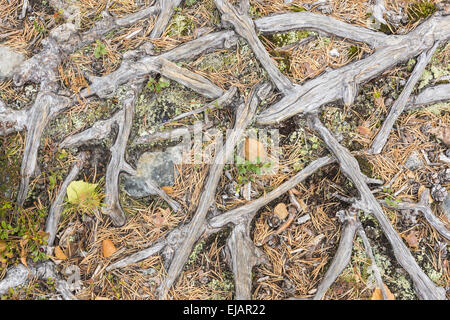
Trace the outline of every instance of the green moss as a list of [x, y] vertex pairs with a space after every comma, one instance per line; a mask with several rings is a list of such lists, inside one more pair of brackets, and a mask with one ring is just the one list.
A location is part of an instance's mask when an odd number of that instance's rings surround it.
[[416, 2], [409, 6], [407, 13], [410, 19], [414, 22], [418, 21], [418, 20], [427, 18], [438, 10], [436, 6], [432, 1], [428, 1], [420, 0], [421, 1], [416, 1]]
[[362, 173], [369, 177], [372, 177], [373, 173], [373, 166], [365, 157], [361, 156], [355, 156], [356, 160], [357, 160], [360, 167]]
[[281, 47], [297, 42], [302, 39], [307, 38], [310, 34], [310, 32], [306, 30], [301, 30], [299, 31], [293, 31], [285, 33], [280, 33], [274, 34], [268, 37], [269, 40], [278, 47]]
[[194, 22], [188, 17], [178, 13], [173, 16], [172, 22], [169, 28], [169, 36], [186, 36], [192, 33], [193, 28], [194, 26]]

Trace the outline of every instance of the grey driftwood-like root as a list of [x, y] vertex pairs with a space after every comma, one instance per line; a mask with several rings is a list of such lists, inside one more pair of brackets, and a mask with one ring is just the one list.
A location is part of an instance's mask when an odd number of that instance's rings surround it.
[[420, 199], [418, 203], [412, 203], [404, 202], [396, 203], [395, 206], [389, 205], [384, 201], [380, 201], [383, 205], [391, 209], [398, 210], [413, 210], [421, 213], [429, 224], [441, 235], [445, 238], [450, 241], [450, 231], [440, 219], [434, 215], [430, 206], [429, 200], [430, 192], [427, 187], [421, 194]]
[[395, 256], [400, 265], [408, 272], [414, 284], [417, 293], [419, 297], [426, 300], [433, 299], [440, 300], [445, 299], [445, 290], [441, 287], [436, 286], [433, 282], [423, 271], [417, 263], [405, 244], [404, 243], [387, 218], [378, 202], [367, 185], [364, 177], [361, 172], [357, 161], [345, 147], [341, 146], [334, 136], [331, 133], [321, 122], [316, 114], [311, 114], [308, 118], [311, 127], [321, 136], [327, 147], [336, 158], [343, 172], [354, 184], [361, 198], [360, 202], [366, 211], [374, 215], [391, 245]]
[[321, 300], [327, 291], [346, 267], [350, 261], [353, 247], [353, 241], [356, 231], [359, 226], [354, 210], [342, 210], [337, 214], [340, 220], [343, 224], [343, 228], [341, 232], [341, 236], [338, 248], [330, 265], [323, 279], [318, 288], [313, 300]]
[[21, 264], [17, 266], [13, 267], [8, 270], [4, 279], [0, 281], [0, 296], [8, 293], [9, 288], [13, 288], [26, 285], [32, 277], [45, 280], [52, 278], [55, 282], [55, 288], [64, 300], [77, 300], [77, 298], [71, 293], [69, 285], [66, 281], [60, 278], [56, 270], [54, 262], [47, 261], [47, 262], [40, 263], [35, 265], [31, 265], [27, 267]]
[[88, 154], [85, 152], [81, 152], [78, 156], [72, 168], [62, 184], [60, 189], [57, 194], [55, 199], [52, 204], [49, 211], [46, 222], [45, 231], [48, 235], [47, 246], [53, 246], [57, 231], [59, 221], [64, 205], [64, 200], [68, 186], [77, 176], [88, 158]]
[[255, 245], [250, 236], [250, 227], [251, 219], [247, 219], [234, 227], [227, 241], [226, 249], [234, 276], [235, 288], [235, 300], [251, 300], [252, 294], [252, 270], [254, 266], [263, 263], [267, 263], [267, 259], [263, 251]]
[[422, 53], [419, 57], [417, 64], [414, 69], [403, 90], [400, 95], [391, 108], [388, 115], [385, 119], [381, 128], [374, 139], [371, 147], [368, 151], [368, 153], [375, 154], [379, 154], [385, 145], [387, 141], [392, 128], [393, 128], [394, 124], [398, 118], [403, 112], [410, 96], [416, 84], [421, 77], [424, 70], [431, 59], [439, 44], [437, 41], [432, 48]]
[[[325, 166], [336, 161], [331, 157], [326, 157], [315, 160], [293, 177], [268, 194], [239, 207], [209, 219], [205, 223], [203, 227], [203, 231], [207, 236], [218, 232], [228, 225], [237, 225], [253, 219], [255, 214], [264, 206], [285, 193]], [[107, 271], [127, 266], [143, 260], [161, 251], [167, 244], [172, 244], [173, 248], [177, 247], [177, 244], [184, 240], [184, 236], [180, 236], [180, 234], [185, 234], [185, 224], [171, 231], [167, 237], [151, 245], [145, 249], [135, 253], [116, 262], [107, 267]], [[173, 240], [178, 238], [183, 239], [180, 241]]]
[[446, 41], [450, 36], [450, 16], [434, 16], [406, 35], [395, 35], [387, 37], [383, 46], [378, 47], [373, 54], [361, 60], [349, 64], [341, 68], [330, 71], [307, 82], [286, 93], [282, 99], [269, 107], [259, 114], [256, 119], [259, 124], [273, 124], [278, 123], [299, 113], [309, 113], [328, 103], [342, 100], [347, 105], [351, 105], [356, 97], [358, 86], [372, 79], [398, 64], [416, 56], [433, 47], [437, 41]]
[[273, 82], [281, 92], [286, 92], [292, 89], [293, 85], [288, 77], [281, 72], [264, 47], [262, 43], [259, 39], [256, 33], [253, 20], [248, 15], [248, 0], [241, 1], [241, 8], [237, 9], [227, 0], [214, 0], [216, 6], [220, 12], [223, 21], [231, 23], [234, 27], [236, 32], [246, 40], [252, 49], [254, 54], [268, 74]]
[[27, 125], [28, 119], [28, 114], [27, 110], [14, 110], [8, 107], [4, 102], [0, 100], [0, 136], [5, 136], [15, 132], [19, 132], [27, 129]]
[[440, 84], [427, 88], [423, 90], [417, 95], [411, 97], [405, 109], [408, 111], [417, 109], [417, 108], [436, 103], [450, 100], [450, 84]]
[[227, 159], [231, 156], [237, 143], [246, 127], [250, 124], [258, 106], [261, 97], [267, 97], [271, 89], [269, 84], [262, 84], [253, 90], [248, 102], [243, 104], [237, 108], [235, 124], [228, 136], [226, 143], [217, 152], [215, 156], [202, 192], [197, 209], [188, 227], [187, 237], [175, 252], [166, 276], [159, 289], [159, 297], [165, 300], [168, 291], [178, 277], [195, 243], [203, 233], [206, 220], [206, 215], [214, 198], [215, 192]]

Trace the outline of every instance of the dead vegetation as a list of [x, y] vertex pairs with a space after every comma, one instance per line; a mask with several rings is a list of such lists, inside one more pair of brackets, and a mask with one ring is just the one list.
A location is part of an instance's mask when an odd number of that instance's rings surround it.
[[[446, 299], [450, 285], [448, 258], [448, 217], [442, 208], [440, 196], [449, 187], [448, 166], [448, 114], [448, 4], [444, 1], [383, 1], [386, 23], [376, 28], [373, 21], [375, 2], [339, 1], [318, 5], [316, 1], [233, 1], [217, 0], [177, 1], [91, 1], [80, 0], [72, 3], [80, 11], [79, 23], [74, 29], [69, 25], [72, 9], [56, 7], [54, 1], [33, 1], [24, 19], [17, 18], [22, 10], [20, 1], [0, 1], [0, 41], [29, 57], [12, 80], [0, 81], [0, 160], [3, 167], [0, 192], [0, 219], [20, 230], [0, 240], [0, 293], [7, 299], [65, 298], [70, 299], [289, 299], [371, 299], [377, 287], [385, 300], [392, 291], [396, 299]], [[199, 97], [168, 117], [177, 120], [160, 123], [147, 114], [142, 120], [159, 129], [189, 128], [197, 120], [236, 132], [227, 137], [228, 151], [238, 142], [241, 128], [275, 124], [280, 133], [280, 155], [277, 174], [243, 173], [238, 165], [177, 164], [174, 186], [148, 185], [158, 196], [134, 199], [121, 190], [120, 176], [135, 175], [137, 156], [150, 148], [165, 148], [164, 141], [137, 143], [136, 119], [142, 121], [138, 109], [144, 95], [150, 100], [170, 92], [146, 85], [151, 78], [156, 83], [165, 79]], [[100, 183], [97, 195], [103, 205], [83, 210], [66, 200], [66, 188], [74, 179]], [[378, 153], [369, 152], [389, 113], [404, 94], [404, 103]], [[276, 19], [288, 21], [283, 14], [320, 15], [311, 26], [280, 27]], [[280, 203], [287, 205], [287, 215], [280, 218], [273, 210]], [[347, 29], [320, 30], [320, 23], [338, 26], [344, 21]], [[112, 241], [114, 254], [105, 258], [104, 241]], [[211, 102], [230, 93], [229, 106]], [[414, 59], [428, 51], [422, 70]], [[77, 268], [81, 283], [68, 281]], [[419, 159], [416, 169], [409, 168], [412, 155]], [[19, 219], [25, 212], [35, 212], [27, 222]], [[421, 40], [413, 50], [402, 44]], [[239, 181], [251, 181], [249, 194]], [[220, 159], [221, 149], [212, 152], [213, 159]], [[409, 91], [403, 89], [416, 72]], [[48, 264], [51, 272], [38, 269]], [[21, 183], [17, 191], [9, 186]], [[280, 106], [287, 111], [278, 116]], [[399, 57], [405, 51], [411, 58]]]

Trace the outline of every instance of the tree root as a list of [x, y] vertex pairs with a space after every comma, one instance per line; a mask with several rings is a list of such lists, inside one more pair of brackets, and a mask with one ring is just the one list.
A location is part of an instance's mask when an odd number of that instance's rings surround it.
[[359, 192], [361, 199], [359, 202], [360, 209], [372, 213], [379, 222], [381, 227], [392, 247], [395, 256], [399, 263], [408, 273], [412, 279], [419, 297], [426, 300], [431, 299], [445, 299], [445, 291], [443, 288], [436, 286], [422, 270], [417, 263], [406, 246], [385, 215], [382, 209], [370, 190], [365, 181], [364, 177], [361, 173], [357, 160], [353, 157], [347, 149], [340, 145], [336, 139], [321, 122], [316, 114], [308, 116], [310, 125], [322, 138], [328, 148], [336, 158], [344, 174], [352, 181]]

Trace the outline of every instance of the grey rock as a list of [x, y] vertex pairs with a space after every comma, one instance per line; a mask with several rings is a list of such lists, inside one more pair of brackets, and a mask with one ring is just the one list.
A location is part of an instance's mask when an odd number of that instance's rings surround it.
[[446, 198], [448, 195], [446, 188], [439, 184], [437, 184], [433, 186], [431, 190], [431, 195], [434, 200], [439, 202], [443, 202]]
[[138, 161], [137, 168], [137, 172], [136, 176], [125, 176], [123, 182], [124, 189], [132, 198], [142, 198], [151, 195], [155, 195], [155, 192], [148, 186], [147, 181], [153, 181], [158, 187], [167, 186], [173, 186], [175, 179], [175, 173], [174, 166], [180, 159], [180, 149], [176, 147], [169, 148], [165, 151], [149, 152], [142, 154]]
[[13, 74], [17, 67], [22, 64], [25, 60], [25, 56], [22, 54], [14, 51], [10, 48], [6, 46], [0, 46], [0, 80], [4, 80], [10, 78]]
[[422, 160], [421, 160], [418, 152], [414, 151], [413, 151], [409, 158], [406, 160], [405, 165], [408, 169], [413, 171], [416, 170], [422, 166], [423, 164]]
[[340, 56], [339, 52], [336, 48], [332, 48], [334, 49], [330, 50], [329, 55], [333, 57], [338, 57]]

